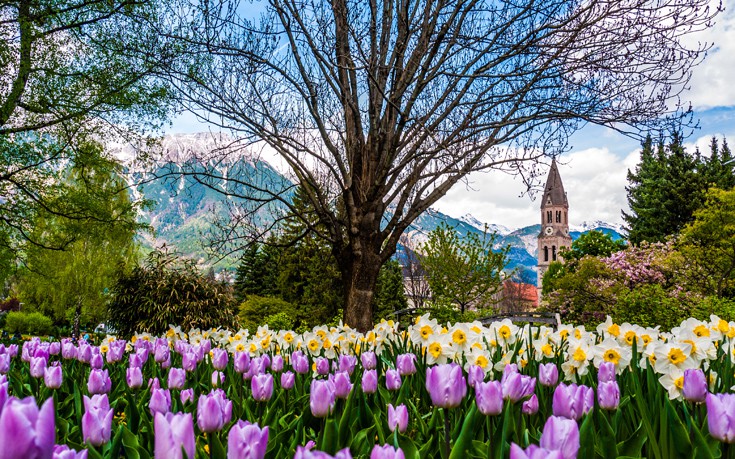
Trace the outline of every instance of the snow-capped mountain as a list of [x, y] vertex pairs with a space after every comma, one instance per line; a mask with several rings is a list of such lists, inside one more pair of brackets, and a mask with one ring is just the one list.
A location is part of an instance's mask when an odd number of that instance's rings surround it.
[[486, 226], [489, 233], [496, 233], [499, 235], [506, 235], [512, 232], [512, 230], [505, 226], [497, 224], [490, 224], [482, 222], [472, 215], [468, 213], [458, 218], [458, 220], [468, 224], [481, 231], [485, 231]]
[[625, 229], [622, 224], [615, 224], [597, 220], [592, 221], [585, 221], [578, 225], [570, 225], [570, 232], [577, 232], [582, 233], [594, 230], [605, 230], [605, 229], [613, 231], [619, 234], [625, 234]]

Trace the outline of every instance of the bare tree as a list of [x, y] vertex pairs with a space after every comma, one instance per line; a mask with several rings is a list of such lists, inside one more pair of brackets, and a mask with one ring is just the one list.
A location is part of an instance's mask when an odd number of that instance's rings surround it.
[[[183, 39], [196, 62], [181, 62], [172, 75], [183, 102], [207, 120], [234, 131], [244, 142], [263, 142], [282, 157], [298, 183], [304, 184], [345, 279], [345, 322], [362, 330], [372, 327], [371, 301], [379, 267], [395, 253], [397, 242], [410, 223], [471, 172], [492, 169], [520, 172], [524, 162], [564, 151], [568, 136], [587, 122], [634, 132], [684, 118], [678, 99], [708, 45], [687, 46], [685, 36], [709, 26], [718, 9], [709, 9], [709, 0], [331, 0], [268, 0], [259, 21], [239, 16], [237, 0], [204, 1], [182, 16]], [[287, 200], [274, 192], [272, 198]]]

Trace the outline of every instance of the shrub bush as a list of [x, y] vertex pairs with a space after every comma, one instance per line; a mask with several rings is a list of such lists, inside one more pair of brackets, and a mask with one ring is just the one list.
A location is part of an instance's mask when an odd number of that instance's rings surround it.
[[193, 328], [234, 327], [236, 307], [230, 287], [200, 274], [192, 262], [178, 259], [176, 255], [166, 251], [153, 251], [142, 266], [137, 267], [130, 273], [120, 273], [111, 293], [113, 297], [108, 307], [108, 324], [115, 328], [121, 336], [129, 336], [138, 331], [145, 331], [155, 334], [162, 334], [169, 328], [169, 324], [175, 324], [186, 330]]
[[16, 311], [10, 311], [6, 317], [5, 330], [11, 333], [16, 333], [36, 335], [47, 335], [51, 333], [53, 329], [53, 323], [51, 319], [41, 313], [37, 312], [28, 313]]
[[[296, 307], [292, 304], [281, 299], [272, 297], [266, 297], [255, 295], [249, 295], [245, 301], [240, 305], [239, 314], [240, 326], [254, 333], [258, 326], [268, 324], [271, 329], [293, 329], [298, 319], [298, 312]], [[288, 324], [287, 326], [275, 326], [276, 321], [279, 323], [284, 322]]]

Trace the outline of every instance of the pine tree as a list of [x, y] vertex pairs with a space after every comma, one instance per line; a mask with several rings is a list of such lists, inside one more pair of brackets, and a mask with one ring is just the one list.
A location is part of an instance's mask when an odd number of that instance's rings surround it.
[[702, 205], [707, 188], [707, 184], [704, 173], [705, 163], [699, 155], [691, 155], [685, 151], [680, 134], [674, 134], [669, 144], [665, 146], [662, 140], [654, 151], [650, 136], [642, 143], [641, 160], [634, 173], [628, 170], [628, 180], [630, 184], [626, 189], [628, 193], [628, 201], [631, 213], [622, 212], [626, 223], [631, 243], [638, 244], [643, 241], [655, 242], [677, 233], [688, 223], [692, 221], [694, 211]]
[[390, 319], [392, 313], [408, 308], [408, 304], [404, 289], [402, 269], [397, 260], [390, 260], [383, 265], [379, 274], [375, 295], [375, 303], [373, 308], [376, 319]]
[[710, 156], [705, 162], [704, 171], [706, 180], [709, 186], [718, 188], [724, 190], [729, 190], [735, 187], [735, 161], [728, 163], [734, 159], [727, 143], [726, 139], [723, 138], [721, 149], [718, 145], [716, 137], [713, 137], [710, 144]]

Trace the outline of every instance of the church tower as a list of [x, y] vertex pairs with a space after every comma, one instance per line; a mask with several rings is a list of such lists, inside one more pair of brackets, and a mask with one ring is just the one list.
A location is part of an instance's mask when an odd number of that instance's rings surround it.
[[553, 159], [541, 202], [541, 231], [538, 237], [538, 280], [539, 296], [541, 289], [543, 276], [552, 261], [562, 261], [559, 253], [562, 248], [570, 248], [572, 241], [569, 231], [568, 220], [568, 205], [567, 196], [565, 192], [555, 159]]

